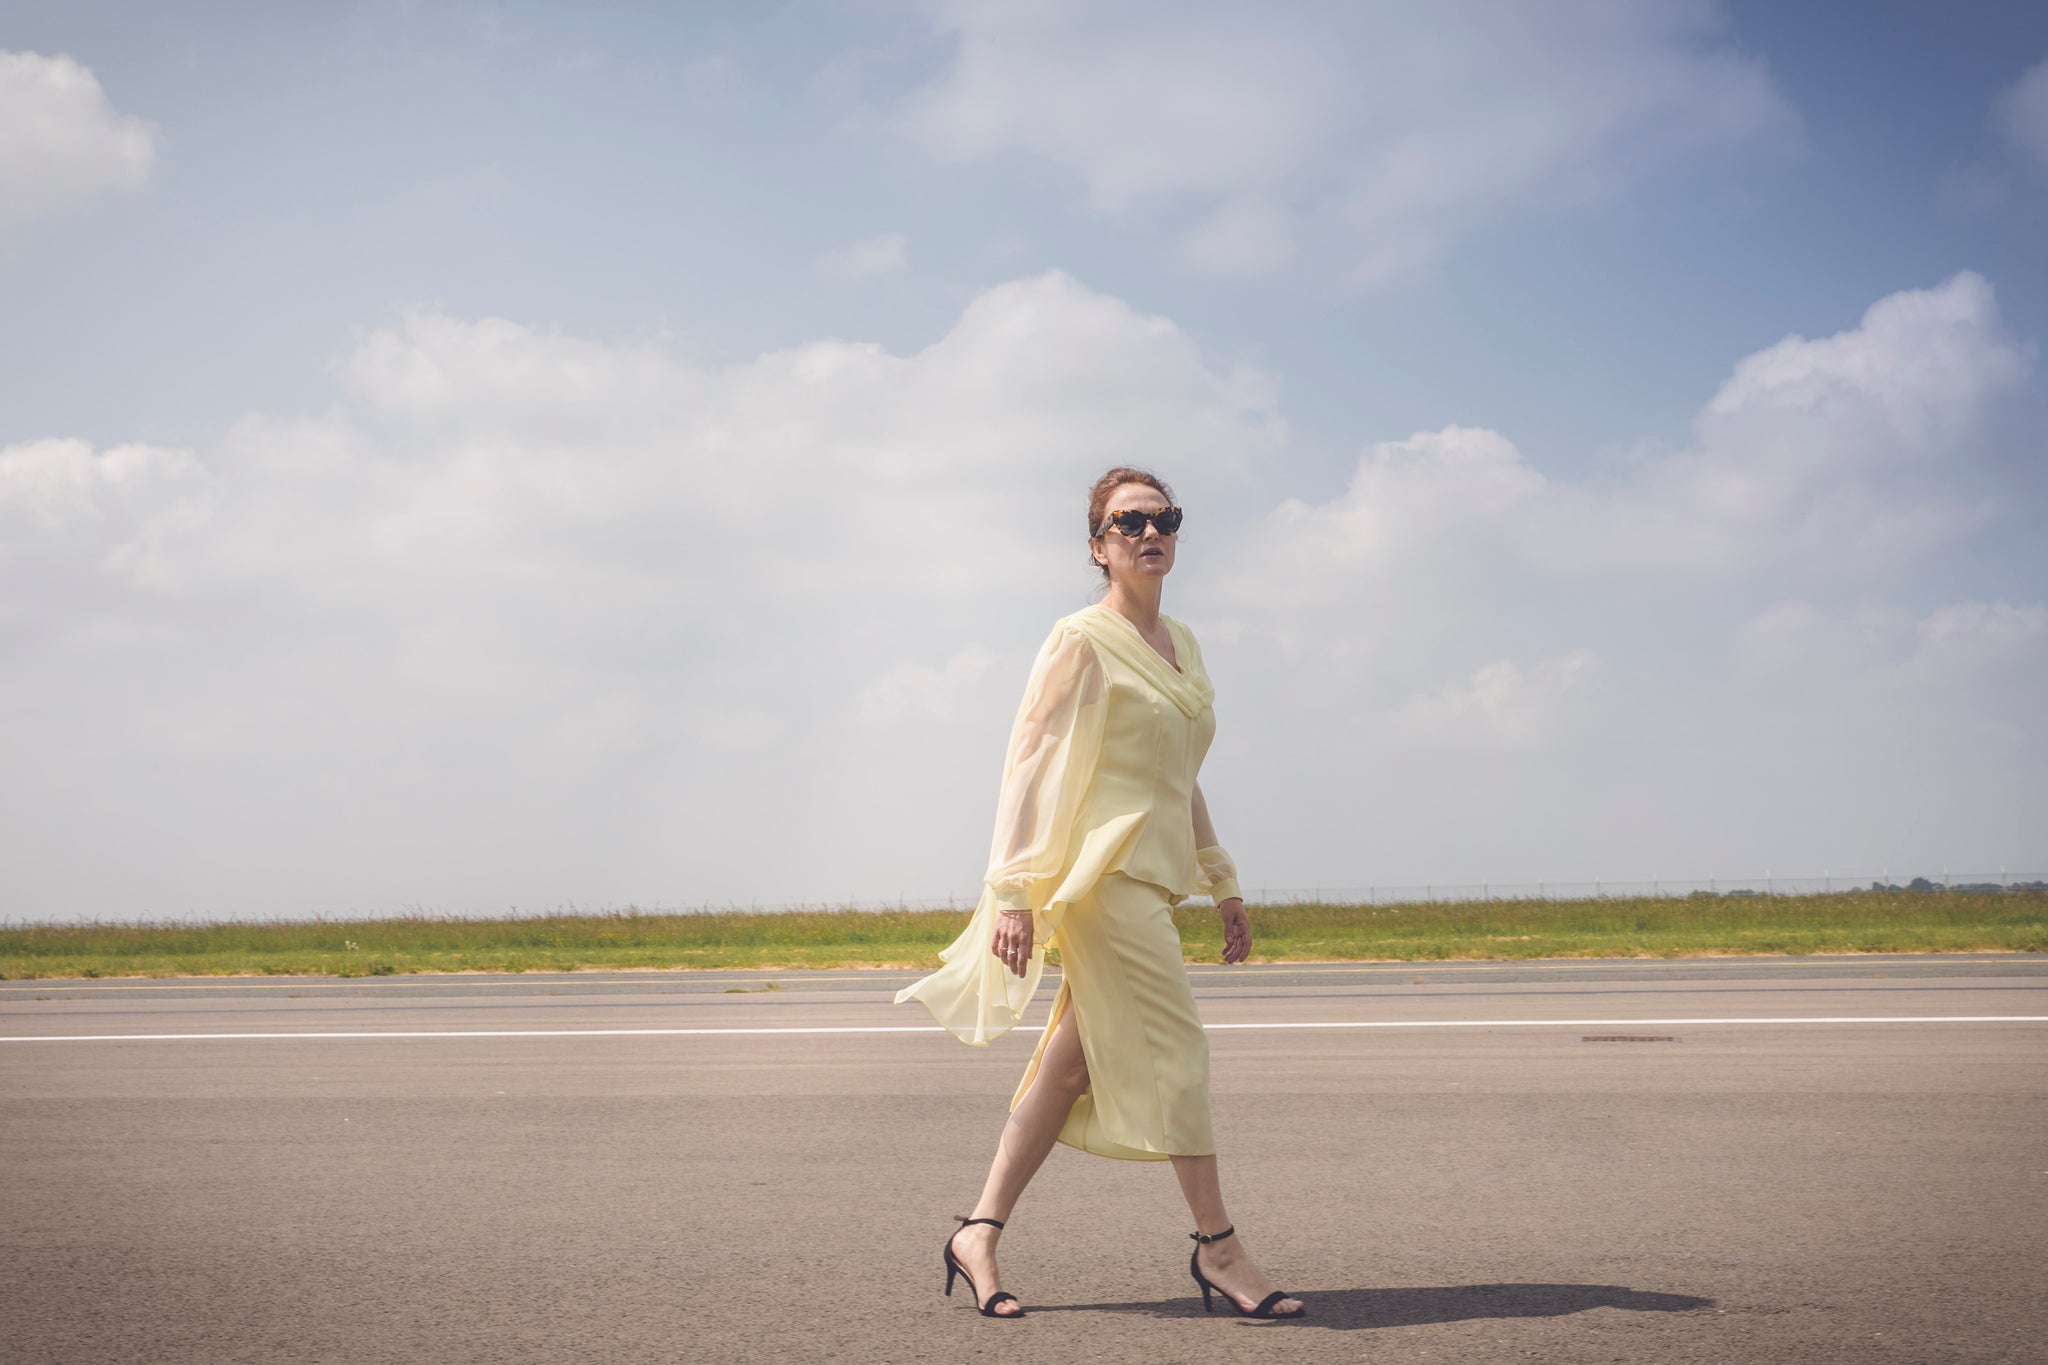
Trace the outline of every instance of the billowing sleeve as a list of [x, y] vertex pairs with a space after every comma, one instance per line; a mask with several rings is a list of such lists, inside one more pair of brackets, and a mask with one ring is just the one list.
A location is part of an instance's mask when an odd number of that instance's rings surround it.
[[[914, 999], [925, 1005], [939, 1024], [970, 1045], [984, 1045], [1016, 1025], [1037, 989], [1043, 972], [1045, 946], [1055, 930], [1053, 896], [1059, 888], [1075, 826], [1084, 807], [1100, 754], [1107, 702], [1107, 681], [1091, 644], [1078, 630], [1056, 630], [1037, 654], [1009, 740], [986, 879], [975, 913], [959, 937], [941, 953], [942, 967], [895, 995], [897, 1004]], [[991, 952], [996, 923], [1004, 907], [1033, 911], [1034, 951], [1023, 977], [1012, 974]]]
[[1086, 800], [1100, 754], [1104, 729], [1106, 684], [1102, 667], [1089, 640], [1077, 630], [1065, 630], [1048, 639], [1037, 658], [1011, 733], [985, 883], [1000, 908], [1035, 911], [1035, 941], [1045, 943], [1054, 927], [1043, 923], [1043, 913], [1066, 868], [1074, 826]]

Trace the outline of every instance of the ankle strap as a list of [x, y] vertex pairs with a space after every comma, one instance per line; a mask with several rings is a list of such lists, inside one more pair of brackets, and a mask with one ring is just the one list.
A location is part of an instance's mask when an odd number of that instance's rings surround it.
[[1218, 1233], [1211, 1235], [1207, 1235], [1198, 1231], [1190, 1235], [1192, 1240], [1202, 1244], [1207, 1244], [1222, 1240], [1234, 1235], [1234, 1225]]
[[988, 1218], [968, 1218], [955, 1215], [956, 1221], [965, 1226], [980, 1224], [990, 1225], [1000, 1230], [1006, 1226], [1002, 1221]]

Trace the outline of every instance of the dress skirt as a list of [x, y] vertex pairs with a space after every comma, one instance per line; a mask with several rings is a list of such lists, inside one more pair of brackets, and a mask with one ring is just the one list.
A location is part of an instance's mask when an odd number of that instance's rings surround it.
[[1098, 1155], [1125, 1160], [1163, 1160], [1176, 1155], [1209, 1155], [1215, 1152], [1210, 1119], [1208, 1043], [1196, 1010], [1166, 889], [1153, 884], [1108, 872], [1085, 898], [1069, 907], [1055, 934], [1063, 975], [1051, 1017], [1012, 1101], [1013, 1110], [1030, 1088], [1052, 1035], [1068, 1010], [1073, 1010], [1089, 1075], [1089, 1088], [1074, 1103], [1058, 1141]]

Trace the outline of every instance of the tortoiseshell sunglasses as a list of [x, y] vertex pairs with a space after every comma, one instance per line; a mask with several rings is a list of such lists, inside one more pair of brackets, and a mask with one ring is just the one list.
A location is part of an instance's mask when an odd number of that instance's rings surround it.
[[1126, 538], [1135, 538], [1142, 535], [1148, 522], [1157, 527], [1162, 536], [1173, 536], [1180, 528], [1183, 518], [1182, 508], [1170, 506], [1150, 513], [1137, 510], [1126, 510], [1110, 515], [1096, 532], [1098, 538], [1113, 527]]

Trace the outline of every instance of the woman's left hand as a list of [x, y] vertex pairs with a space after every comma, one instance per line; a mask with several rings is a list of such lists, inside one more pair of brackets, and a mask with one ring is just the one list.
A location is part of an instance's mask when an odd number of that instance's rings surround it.
[[1252, 940], [1250, 925], [1243, 901], [1240, 897], [1230, 897], [1217, 907], [1223, 926], [1225, 942], [1223, 960], [1226, 964], [1240, 963], [1249, 956]]

